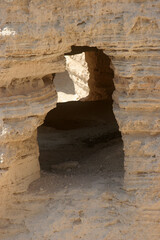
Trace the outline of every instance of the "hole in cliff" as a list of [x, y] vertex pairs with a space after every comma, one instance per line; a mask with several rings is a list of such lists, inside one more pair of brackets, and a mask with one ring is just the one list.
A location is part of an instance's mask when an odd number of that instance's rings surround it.
[[[110, 66], [111, 61], [109, 57], [104, 54], [103, 51], [96, 48], [80, 47], [72, 47], [72, 51], [66, 55], [68, 63], [67, 68], [68, 74], [67, 78], [70, 82], [67, 90], [67, 81], [63, 74], [57, 75], [57, 81], [61, 82], [59, 86], [58, 91], [68, 94], [79, 95], [78, 100], [71, 98], [64, 99], [62, 94], [57, 105], [57, 108], [50, 111], [47, 116], [43, 125], [39, 130], [40, 161], [41, 169], [46, 171], [50, 171], [63, 176], [67, 174], [71, 176], [78, 175], [92, 174], [108, 175], [116, 172], [123, 176], [123, 153], [121, 135], [118, 129], [118, 126], [113, 113], [112, 104], [112, 94], [114, 90], [114, 86], [113, 81], [114, 73]], [[83, 83], [88, 75], [87, 84], [88, 92], [83, 90], [86, 86], [86, 81], [84, 85]]]

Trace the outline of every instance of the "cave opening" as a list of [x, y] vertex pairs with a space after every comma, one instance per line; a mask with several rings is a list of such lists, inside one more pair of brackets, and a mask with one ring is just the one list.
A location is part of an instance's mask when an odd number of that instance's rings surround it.
[[72, 51], [66, 54], [66, 72], [57, 74], [53, 77], [58, 96], [58, 100], [57, 107], [49, 112], [42, 127], [39, 128], [38, 134], [38, 138], [40, 150], [40, 162], [41, 170], [64, 176], [89, 175], [93, 175], [98, 173], [102, 175], [108, 175], [117, 172], [117, 174], [123, 175], [124, 169], [124, 160], [122, 146], [122, 140], [114, 114], [112, 104], [113, 104], [112, 95], [114, 88], [113, 77], [114, 79], [114, 73], [110, 66], [111, 62], [110, 58], [100, 50], [94, 47], [79, 47], [73, 46]]

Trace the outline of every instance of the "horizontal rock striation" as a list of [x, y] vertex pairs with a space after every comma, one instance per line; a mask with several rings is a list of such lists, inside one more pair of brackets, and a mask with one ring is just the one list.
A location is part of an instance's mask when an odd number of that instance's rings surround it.
[[[160, 175], [160, 152], [159, 147], [160, 125], [159, 118], [160, 102], [160, 54], [160, 0], [130, 0], [107, 0], [63, 1], [37, 0], [33, 1], [19, 0], [2, 0], [0, 4], [0, 79], [1, 145], [1, 171], [0, 184], [2, 191], [9, 193], [8, 186], [12, 184], [11, 175], [14, 175], [14, 185], [22, 190], [18, 182], [25, 182], [25, 187], [38, 176], [38, 153], [36, 142], [36, 128], [41, 124], [46, 113], [55, 106], [55, 91], [49, 80], [43, 81], [43, 76], [53, 73], [64, 71], [65, 67], [64, 54], [71, 51], [71, 46], [88, 46], [100, 48], [110, 57], [114, 74], [115, 91], [113, 95], [114, 103], [114, 112], [123, 136], [125, 156], [125, 169], [124, 188], [128, 197], [128, 201], [122, 217], [119, 232], [114, 239], [118, 236], [122, 239], [149, 239], [158, 240], [160, 235], [159, 223], [160, 219], [159, 181]], [[29, 169], [29, 161], [34, 166]], [[26, 147], [29, 142], [30, 148]], [[21, 144], [21, 151], [18, 149]]]
[[0, 90], [1, 94], [0, 107], [0, 119], [1, 123], [0, 136], [0, 185], [1, 193], [0, 206], [2, 216], [5, 211], [4, 205], [10, 198], [10, 194], [22, 192], [26, 190], [31, 182], [39, 178], [39, 160], [38, 162], [39, 153], [37, 141], [37, 127], [42, 124], [46, 114], [49, 110], [56, 106], [56, 93], [54, 89], [52, 75], [46, 75], [48, 76], [33, 78], [13, 79], [8, 87], [1, 87]]

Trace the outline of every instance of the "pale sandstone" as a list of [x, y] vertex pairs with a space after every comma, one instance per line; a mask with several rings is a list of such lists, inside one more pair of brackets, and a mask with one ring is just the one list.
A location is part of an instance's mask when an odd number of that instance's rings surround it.
[[[70, 51], [72, 45], [83, 46], [94, 46], [102, 50], [110, 57], [114, 71], [115, 91], [113, 95], [115, 115], [122, 133], [125, 153], [125, 167], [124, 188], [128, 196], [129, 205], [125, 213], [124, 224], [128, 224], [126, 231], [127, 239], [149, 239], [158, 240], [160, 235], [159, 221], [160, 205], [158, 195], [160, 188], [159, 182], [160, 174], [159, 143], [159, 116], [160, 102], [159, 98], [160, 80], [160, 72], [159, 68], [160, 60], [159, 52], [160, 40], [160, 4], [159, 0], [135, 0], [131, 1], [103, 0], [67, 1], [35, 0], [2, 0], [0, 5], [0, 100], [1, 132], [0, 136], [1, 142], [1, 175], [0, 179], [1, 193], [1, 207], [10, 192], [24, 191], [30, 183], [39, 176], [37, 144], [35, 138], [35, 130], [42, 122], [47, 112], [56, 106], [56, 95], [51, 80], [42, 81], [43, 77], [53, 73], [61, 72], [65, 70], [64, 54]], [[134, 212], [129, 206], [137, 206]], [[12, 150], [16, 156], [12, 159]], [[125, 239], [124, 232], [121, 239]], [[23, 156], [23, 151], [28, 153]], [[22, 147], [21, 152], [18, 146]], [[157, 204], [156, 208], [151, 207]], [[126, 214], [131, 210], [131, 214]]]
[[57, 102], [65, 102], [69, 101], [82, 100], [82, 98], [86, 98], [87, 97], [89, 93], [89, 89], [88, 84], [89, 76], [88, 65], [85, 59], [85, 52], [77, 54], [71, 55], [67, 55], [65, 56], [66, 62], [66, 71], [62, 73], [58, 73], [55, 75], [54, 82], [55, 87], [57, 92], [57, 96], [58, 96]]
[[66, 56], [66, 68], [68, 72], [70, 77], [72, 80], [74, 84], [75, 92], [77, 96], [77, 100], [87, 97], [89, 93], [89, 89], [88, 85], [89, 77], [88, 65], [85, 59], [85, 54], [83, 51], [83, 53], [70, 56]]

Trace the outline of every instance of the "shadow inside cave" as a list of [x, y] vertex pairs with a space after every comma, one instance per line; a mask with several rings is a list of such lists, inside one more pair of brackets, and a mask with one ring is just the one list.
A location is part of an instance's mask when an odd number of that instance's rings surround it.
[[85, 174], [90, 175], [96, 174], [98, 170], [105, 175], [111, 174], [117, 172], [123, 177], [124, 167], [123, 145], [120, 132], [119, 132], [117, 123], [114, 116], [112, 108], [112, 101], [106, 101], [78, 102], [57, 103], [57, 108], [49, 112], [46, 118], [43, 126], [39, 128], [39, 132], [40, 160], [41, 169], [45, 171], [53, 172], [59, 175], [63, 176], [67, 174], [79, 175], [84, 176]]

